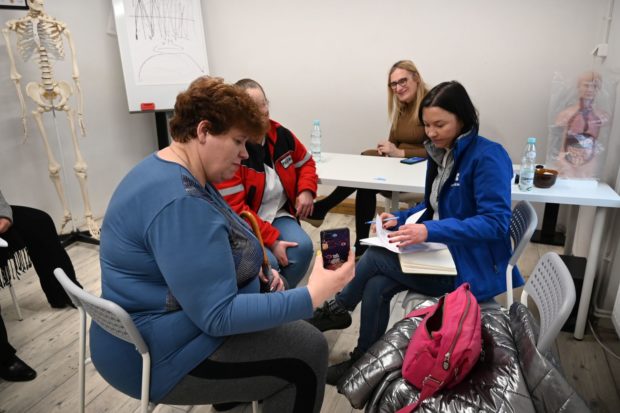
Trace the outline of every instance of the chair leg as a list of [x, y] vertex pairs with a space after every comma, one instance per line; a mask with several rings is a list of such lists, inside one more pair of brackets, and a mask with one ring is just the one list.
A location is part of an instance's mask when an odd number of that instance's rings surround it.
[[506, 272], [507, 303], [506, 308], [509, 310], [513, 302], [513, 291], [512, 274], [514, 266], [510, 264], [508, 264]]
[[80, 409], [80, 413], [84, 413], [85, 409], [85, 354], [86, 332], [86, 314], [83, 308], [79, 305], [78, 309], [80, 317], [80, 325], [79, 348], [78, 373], [79, 385]]
[[150, 411], [150, 407], [151, 403], [149, 403], [150, 387], [150, 372], [151, 364], [150, 356], [149, 352], [142, 354], [142, 361], [143, 359], [142, 368], [142, 377], [141, 400], [141, 413], [147, 413]]
[[258, 413], [259, 411], [258, 405], [258, 401], [252, 401], [252, 413]]
[[17, 315], [19, 321], [22, 321], [23, 319], [22, 313], [17, 300], [16, 294], [13, 286], [11, 282], [9, 285], [10, 296], [11, 294], [12, 299]]

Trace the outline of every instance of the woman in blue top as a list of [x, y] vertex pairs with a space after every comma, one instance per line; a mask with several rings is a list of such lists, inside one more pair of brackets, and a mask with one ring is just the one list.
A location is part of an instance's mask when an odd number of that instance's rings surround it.
[[[337, 271], [329, 271], [315, 265], [307, 286], [286, 291], [275, 271], [270, 294], [259, 294], [259, 274], [262, 261], [262, 248], [251, 230], [220, 196], [213, 184], [231, 178], [247, 156], [246, 141], [260, 139], [264, 134], [264, 123], [258, 107], [246, 93], [215, 78], [203, 77], [194, 81], [187, 90], [178, 95], [170, 128], [173, 141], [170, 146], [148, 157], [130, 171], [115, 190], [104, 218], [101, 236], [102, 297], [115, 302], [129, 312], [149, 347], [151, 356], [151, 401], [171, 404], [203, 404], [263, 400], [265, 412], [319, 411], [323, 398], [327, 351], [325, 339], [314, 327], [300, 320], [311, 316], [314, 309], [353, 278], [353, 257]], [[93, 323], [90, 331], [92, 360], [100, 374], [113, 386], [134, 397], [140, 397], [141, 361], [133, 346], [114, 337]]]
[[[478, 135], [479, 122], [477, 112], [464, 87], [456, 81], [440, 83], [424, 97], [419, 111], [428, 139], [424, 142], [429, 155], [426, 178], [424, 202], [408, 211], [381, 214], [381, 220], [397, 216], [398, 220], [385, 221], [383, 227], [394, 229], [389, 235], [390, 241], [402, 247], [427, 241], [447, 244], [456, 265], [458, 276], [424, 275], [406, 274], [402, 272], [397, 254], [383, 248], [369, 248], [356, 267], [356, 277], [336, 297], [315, 312], [312, 323], [323, 331], [336, 328], [346, 328], [351, 321], [349, 313], [361, 300], [362, 304], [360, 334], [357, 346], [350, 359], [328, 368], [327, 383], [334, 384], [369, 347], [382, 336], [387, 327], [391, 298], [398, 292], [409, 289], [428, 295], [437, 296], [451, 291], [464, 282], [470, 283], [472, 291], [479, 301], [490, 299], [506, 290], [505, 273], [511, 253], [509, 226], [511, 214], [511, 188], [512, 166], [510, 158], [502, 146]], [[405, 224], [407, 217], [426, 208], [417, 224]], [[523, 280], [515, 267], [513, 282], [515, 286], [523, 285]]]

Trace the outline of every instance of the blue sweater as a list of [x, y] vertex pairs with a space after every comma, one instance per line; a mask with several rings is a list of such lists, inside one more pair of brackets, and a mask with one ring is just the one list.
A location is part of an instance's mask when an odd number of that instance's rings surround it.
[[[424, 223], [428, 231], [427, 241], [446, 243], [455, 262], [457, 273], [455, 288], [465, 282], [470, 282], [473, 294], [480, 300], [487, 300], [506, 291], [505, 273], [512, 251], [509, 233], [509, 224], [511, 216], [511, 193], [512, 163], [505, 149], [500, 145], [478, 135], [475, 129], [469, 133], [459, 137], [454, 146], [454, 167], [438, 195], [439, 220], [432, 220], [434, 212], [430, 206], [429, 197], [433, 181], [437, 175], [437, 164], [431, 157], [428, 161], [425, 188], [425, 201], [409, 210], [396, 213], [399, 225], [403, 225], [408, 216], [426, 207], [427, 209], [419, 221]], [[515, 288], [523, 284], [523, 280], [516, 266], [513, 272], [513, 284]]]
[[[307, 288], [299, 288], [283, 292], [260, 294], [257, 275], [262, 259], [258, 242], [244, 222], [230, 209], [212, 186], [202, 188], [186, 169], [175, 163], [165, 161], [153, 154], [134, 167], [116, 189], [109, 204], [102, 226], [100, 256], [102, 275], [102, 297], [117, 303], [129, 313], [150, 349], [151, 357], [151, 401], [159, 401], [190, 371], [208, 357], [231, 335], [268, 329], [287, 322], [310, 317], [312, 313], [312, 302]], [[133, 346], [109, 334], [93, 323], [90, 332], [90, 344], [92, 360], [100, 374], [117, 389], [136, 398], [140, 398], [141, 358]]]

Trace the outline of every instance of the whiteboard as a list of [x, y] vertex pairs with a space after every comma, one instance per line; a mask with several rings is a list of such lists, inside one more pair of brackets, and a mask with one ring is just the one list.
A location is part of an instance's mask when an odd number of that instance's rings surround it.
[[178, 93], [186, 88], [195, 78], [208, 74], [208, 62], [200, 0], [112, 0], [128, 104], [129, 112], [172, 110]]

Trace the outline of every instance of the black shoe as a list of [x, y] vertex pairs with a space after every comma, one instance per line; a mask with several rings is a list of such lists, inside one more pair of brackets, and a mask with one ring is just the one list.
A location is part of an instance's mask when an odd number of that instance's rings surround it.
[[324, 221], [325, 217], [324, 216], [321, 218], [310, 216], [306, 216], [308, 217], [301, 218], [301, 220], [306, 222], [316, 228], [320, 227]]
[[327, 372], [326, 379], [326, 383], [335, 386], [340, 380], [349, 370], [353, 365], [364, 353], [356, 348], [354, 351], [350, 353], [350, 359], [342, 362], [328, 367]]
[[322, 213], [321, 208], [317, 207], [317, 203], [315, 201], [312, 214], [304, 218], [302, 218], [302, 220], [310, 224], [316, 228], [320, 227], [324, 221], [326, 215], [328, 211], [323, 212]]
[[36, 371], [31, 368], [27, 364], [17, 357], [18, 356], [13, 355], [11, 359], [0, 366], [0, 377], [5, 380], [14, 382], [29, 381], [33, 380], [37, 375]]
[[352, 322], [349, 312], [334, 300], [324, 302], [323, 306], [316, 309], [311, 319], [307, 320], [310, 324], [314, 325], [319, 331], [325, 331], [335, 329], [344, 329], [350, 326]]

